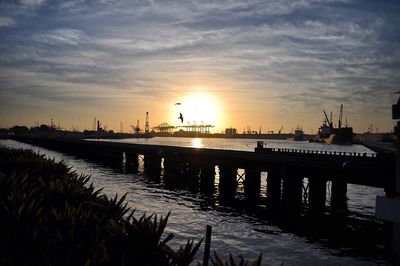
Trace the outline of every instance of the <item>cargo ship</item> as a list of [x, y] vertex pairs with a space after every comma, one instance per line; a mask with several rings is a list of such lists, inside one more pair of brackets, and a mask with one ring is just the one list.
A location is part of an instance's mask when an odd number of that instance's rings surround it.
[[336, 129], [333, 125], [332, 116], [332, 112], [330, 119], [328, 117], [325, 111], [323, 111], [325, 118], [323, 124], [319, 129], [317, 135], [317, 141], [329, 144], [339, 144], [348, 145], [352, 144], [354, 135], [353, 128], [347, 125], [347, 120], [344, 127], [342, 127], [343, 105], [340, 105], [340, 112], [338, 122], [338, 126]]
[[297, 126], [297, 128], [295, 130], [294, 134], [290, 134], [292, 135], [286, 139], [288, 140], [295, 141], [304, 141], [304, 132], [301, 127]]

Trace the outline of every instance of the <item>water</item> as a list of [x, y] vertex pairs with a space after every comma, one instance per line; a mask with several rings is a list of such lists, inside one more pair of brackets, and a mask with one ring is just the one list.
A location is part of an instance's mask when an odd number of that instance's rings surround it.
[[[88, 174], [92, 176], [91, 180], [97, 189], [104, 187], [103, 193], [111, 197], [126, 194], [128, 206], [136, 210], [136, 216], [146, 213], [150, 214], [154, 212], [160, 215], [166, 215], [168, 211], [172, 211], [167, 227], [166, 232], [176, 234], [170, 244], [174, 247], [185, 243], [188, 238], [199, 239], [204, 236], [206, 223], [213, 227], [212, 244], [212, 250], [216, 250], [220, 256], [224, 257], [230, 252], [252, 259], [262, 252], [264, 265], [389, 265], [382, 256], [386, 247], [380, 245], [379, 232], [383, 224], [375, 220], [374, 215], [375, 196], [385, 194], [381, 189], [352, 185], [348, 185], [348, 215], [344, 219], [350, 224], [345, 226], [343, 230], [350, 232], [349, 239], [344, 240], [338, 239], [327, 230], [319, 234], [315, 234], [313, 228], [319, 230], [319, 226], [311, 225], [311, 229], [306, 226], [282, 222], [277, 219], [266, 218], [262, 212], [224, 206], [214, 199], [204, 195], [177, 189], [166, 189], [163, 185], [153, 182], [144, 174], [130, 174], [118, 173], [108, 168], [77, 158], [53, 151], [9, 140], [0, 140], [0, 144], [16, 148], [27, 148], [45, 155], [58, 161], [62, 160], [78, 173]], [[116, 140], [122, 142], [173, 145], [191, 147], [195, 145], [198, 147], [235, 149], [240, 150], [254, 150], [255, 140], [221, 139], [203, 139], [199, 140], [187, 138], [154, 138], [147, 139]], [[292, 145], [305, 149], [327, 149], [339, 151], [358, 152], [373, 152], [362, 146], [356, 145], [348, 146], [326, 145], [316, 143], [290, 142], [274, 140], [266, 140], [271, 147], [288, 148]], [[368, 226], [378, 228], [378, 232], [354, 233], [355, 236], [366, 237], [362, 240], [352, 239], [354, 228], [368, 228]], [[328, 226], [328, 219], [315, 222], [321, 223], [321, 227]], [[365, 242], [360, 248], [360, 242]]]

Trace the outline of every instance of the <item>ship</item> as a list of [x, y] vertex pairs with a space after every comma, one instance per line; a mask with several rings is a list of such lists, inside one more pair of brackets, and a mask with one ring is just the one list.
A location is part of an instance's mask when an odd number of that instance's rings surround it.
[[297, 128], [295, 129], [294, 136], [292, 133], [290, 138], [289, 136], [287, 139], [287, 140], [296, 141], [304, 141], [304, 132], [301, 127], [297, 126]]
[[332, 119], [332, 112], [330, 120], [324, 109], [323, 111], [325, 119], [322, 125], [319, 129], [317, 135], [317, 141], [329, 144], [337, 144], [348, 145], [352, 144], [354, 135], [353, 128], [348, 126], [346, 118], [346, 123], [344, 127], [342, 127], [343, 105], [342, 103], [340, 107], [340, 112], [338, 122], [338, 127], [334, 127]]
[[298, 127], [295, 130], [294, 136], [293, 140], [296, 141], [303, 141], [304, 139], [304, 130], [303, 132], [302, 128]]

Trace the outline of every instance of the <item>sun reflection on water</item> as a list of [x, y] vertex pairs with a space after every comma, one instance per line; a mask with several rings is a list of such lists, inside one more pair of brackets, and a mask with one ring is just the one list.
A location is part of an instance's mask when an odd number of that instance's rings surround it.
[[194, 138], [193, 140], [192, 138], [192, 147], [195, 148], [203, 148], [203, 146], [202, 139], [198, 138]]

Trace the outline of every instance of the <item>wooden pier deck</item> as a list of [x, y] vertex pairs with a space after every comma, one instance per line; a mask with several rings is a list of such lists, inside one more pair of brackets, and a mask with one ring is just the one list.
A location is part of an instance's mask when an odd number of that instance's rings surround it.
[[[327, 181], [331, 182], [331, 205], [342, 208], [346, 203], [347, 184], [355, 184], [383, 188], [390, 192], [395, 175], [396, 164], [395, 157], [391, 156], [324, 152], [282, 149], [265, 149], [259, 146], [255, 152], [179, 147], [159, 145], [132, 144], [103, 141], [95, 141], [64, 139], [26, 138], [18, 138], [17, 140], [93, 160], [102, 162], [111, 166], [121, 166], [133, 172], [137, 172], [139, 164], [138, 158], [140, 154], [144, 161], [144, 167], [147, 173], [153, 175], [160, 175], [162, 170], [166, 182], [179, 179], [187, 182], [189, 186], [198, 186], [203, 189], [212, 189], [214, 185], [216, 174], [215, 170], [217, 165], [219, 172], [218, 188], [220, 194], [225, 198], [234, 198], [239, 180], [243, 182], [246, 196], [249, 200], [257, 202], [260, 196], [261, 172], [267, 172], [267, 199], [274, 204], [283, 204], [294, 209], [300, 208], [304, 197], [304, 192], [308, 194], [310, 207], [317, 210], [325, 209]], [[238, 175], [238, 169], [242, 169], [245, 174]], [[306, 186], [303, 179], [307, 179]]]

